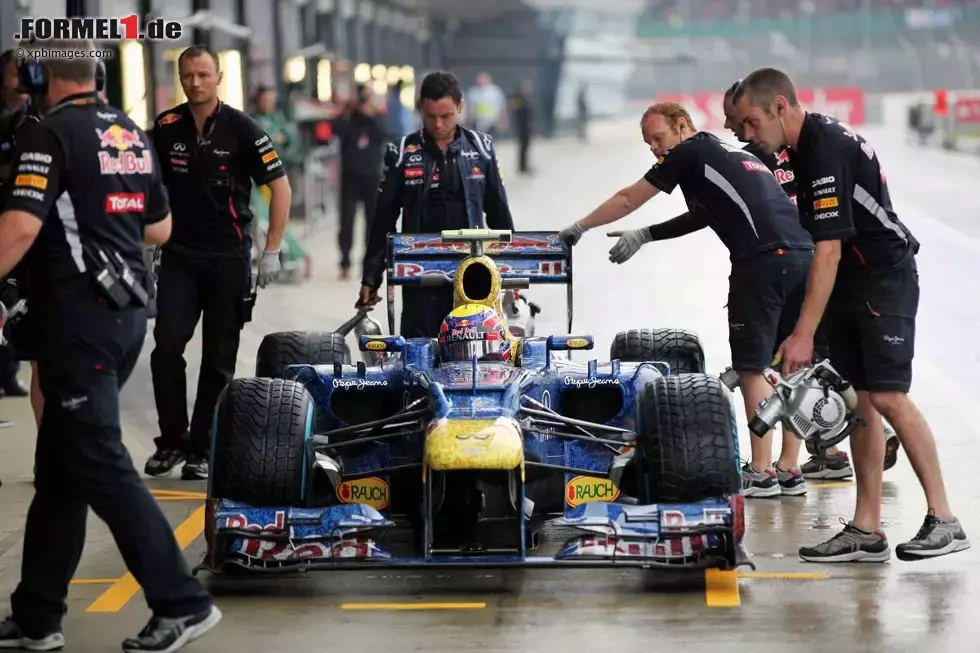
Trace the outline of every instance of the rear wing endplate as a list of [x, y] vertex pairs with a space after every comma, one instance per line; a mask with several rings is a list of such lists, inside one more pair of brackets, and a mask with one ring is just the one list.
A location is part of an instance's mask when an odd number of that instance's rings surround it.
[[558, 232], [519, 232], [484, 230], [463, 230], [456, 232], [421, 234], [389, 234], [387, 245], [388, 318], [390, 333], [394, 335], [394, 286], [431, 285], [424, 280], [436, 277], [452, 283], [458, 263], [478, 250], [493, 259], [503, 280], [524, 280], [532, 284], [562, 284], [567, 286], [567, 313], [568, 333], [572, 332], [573, 312], [572, 255], [571, 248], [562, 244]]

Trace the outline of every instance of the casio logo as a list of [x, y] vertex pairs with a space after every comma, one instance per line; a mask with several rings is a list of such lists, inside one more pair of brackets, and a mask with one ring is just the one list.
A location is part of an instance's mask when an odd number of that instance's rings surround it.
[[110, 213], [123, 213], [144, 212], [144, 193], [115, 193], [106, 196], [105, 212]]

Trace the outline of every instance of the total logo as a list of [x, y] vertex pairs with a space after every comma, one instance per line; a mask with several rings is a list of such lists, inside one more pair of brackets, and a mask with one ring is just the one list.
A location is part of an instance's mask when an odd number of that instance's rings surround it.
[[599, 501], [612, 502], [619, 497], [621, 491], [608, 479], [585, 476], [576, 476], [566, 484], [565, 499], [568, 506], [575, 508], [585, 503]]
[[362, 390], [367, 387], [371, 387], [388, 386], [388, 380], [349, 379], [334, 379], [332, 383], [334, 388], [337, 389], [341, 388]]
[[569, 376], [565, 376], [563, 380], [564, 384], [578, 388], [583, 387], [594, 388], [603, 385], [619, 385], [620, 383], [619, 378], [578, 378]]
[[123, 213], [139, 213], [145, 210], [144, 193], [115, 193], [106, 196], [105, 211], [112, 214]]
[[389, 504], [389, 486], [383, 479], [375, 477], [346, 481], [339, 485], [336, 491], [336, 496], [341, 503], [350, 504], [364, 504], [379, 510], [386, 508]]

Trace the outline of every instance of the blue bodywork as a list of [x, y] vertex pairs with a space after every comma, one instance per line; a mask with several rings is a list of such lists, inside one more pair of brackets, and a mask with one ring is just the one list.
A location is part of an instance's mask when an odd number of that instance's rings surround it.
[[[644, 497], [626, 497], [608, 480], [609, 465], [635, 441], [636, 400], [646, 384], [671, 371], [663, 363], [571, 362], [567, 351], [592, 349], [592, 336], [553, 336], [524, 339], [517, 364], [483, 361], [440, 363], [432, 339], [383, 338], [387, 352], [396, 352], [384, 366], [346, 365], [299, 365], [286, 368], [284, 376], [306, 386], [316, 408], [306, 442], [303, 505], [256, 507], [209, 495], [206, 516], [208, 548], [202, 567], [218, 573], [231, 566], [260, 571], [370, 566], [466, 565], [470, 566], [611, 565], [682, 567], [733, 567], [748, 562], [741, 547], [742, 495], [711, 497], [695, 503], [643, 505]], [[523, 470], [496, 473], [504, 482], [485, 486], [491, 495], [495, 486], [513, 512], [472, 532], [504, 533], [500, 544], [466, 540], [449, 547], [439, 544], [441, 523], [436, 517], [438, 505], [453, 498], [437, 476], [470, 472], [423, 472], [427, 427], [441, 420], [512, 420], [520, 425], [526, 460]], [[379, 412], [375, 425], [349, 425], [343, 421], [344, 405], [370, 406]], [[327, 483], [315, 461], [323, 454], [342, 460], [342, 484]], [[590, 411], [602, 421], [574, 420], [567, 416]], [[424, 507], [421, 521], [410, 519], [421, 503]], [[399, 495], [412, 498], [400, 506]], [[361, 337], [362, 351], [371, 339]]]

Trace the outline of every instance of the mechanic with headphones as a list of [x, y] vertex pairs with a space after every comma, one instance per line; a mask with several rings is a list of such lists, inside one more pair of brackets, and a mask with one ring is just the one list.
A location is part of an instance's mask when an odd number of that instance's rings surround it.
[[932, 431], [908, 394], [911, 387], [916, 317], [920, 293], [916, 259], [919, 243], [894, 212], [885, 174], [874, 148], [849, 125], [831, 117], [803, 110], [793, 82], [785, 72], [772, 68], [760, 68], [744, 78], [732, 98], [746, 137], [771, 152], [788, 145], [799, 186], [798, 200], [805, 226], [812, 233], [816, 245], [806, 293], [797, 324], [781, 347], [783, 373], [791, 373], [811, 361], [817, 325], [824, 327], [834, 367], [858, 392], [858, 411], [865, 423], [849, 437], [858, 486], [854, 519], [828, 541], [799, 549], [802, 560], [820, 562], [888, 561], [892, 553], [881, 523], [882, 465], [885, 450], [882, 416], [893, 425], [925, 492], [928, 510], [924, 522], [914, 537], [895, 548], [900, 560], [921, 560], [966, 550], [971, 545], [949, 502]]
[[[438, 233], [444, 230], [482, 228], [513, 230], [513, 223], [491, 136], [458, 126], [462, 105], [462, 90], [458, 79], [451, 72], [437, 71], [425, 76], [420, 87], [419, 105], [424, 127], [388, 144], [363, 267], [362, 286], [355, 308], [368, 309], [381, 301], [378, 292], [386, 266], [387, 234], [395, 232], [398, 218], [402, 217], [402, 233]], [[438, 333], [443, 320], [453, 309], [453, 287], [415, 288], [405, 286], [399, 333], [406, 338], [434, 338]]]
[[[731, 265], [728, 301], [729, 336], [733, 368], [738, 374], [747, 417], [751, 421], [759, 404], [773, 393], [763, 374], [774, 358], [779, 344], [795, 323], [803, 297], [813, 246], [811, 238], [799, 221], [797, 209], [780, 187], [771, 172], [759, 159], [707, 132], [697, 131], [687, 110], [676, 102], [661, 102], [650, 107], [641, 119], [641, 131], [658, 160], [642, 179], [618, 192], [586, 217], [561, 231], [563, 241], [573, 246], [587, 230], [622, 219], [661, 192], [669, 193], [680, 186], [690, 211], [663, 223], [623, 233], [610, 252], [610, 261], [623, 264], [648, 242], [673, 239], [710, 226], [730, 251]], [[799, 440], [786, 460], [773, 462], [771, 440], [752, 438], [752, 459], [742, 468], [743, 492], [746, 497], [798, 496], [807, 492], [807, 486], [798, 466]]]
[[[180, 82], [188, 101], [157, 116], [152, 137], [173, 207], [173, 236], [162, 249], [157, 294], [157, 314], [153, 333], [156, 345], [150, 358], [160, 431], [156, 451], [144, 466], [147, 475], [166, 475], [183, 460], [182, 479], [207, 479], [213, 416], [220, 392], [234, 377], [242, 327], [250, 320], [255, 298], [251, 282], [252, 227], [251, 184], [268, 185], [271, 192], [269, 226], [264, 252], [259, 263], [257, 285], [263, 288], [280, 274], [280, 248], [292, 200], [290, 184], [270, 137], [251, 116], [220, 101], [216, 92], [222, 78], [217, 55], [206, 46], [190, 46], [178, 58]], [[203, 320], [201, 367], [192, 417], [188, 420], [184, 351], [199, 322]]]
[[122, 441], [118, 395], [137, 362], [146, 333], [146, 300], [143, 243], [164, 243], [171, 231], [168, 201], [154, 154], [146, 135], [124, 113], [98, 100], [95, 85], [96, 60], [67, 54], [94, 49], [91, 41], [50, 40], [44, 43], [49, 59], [21, 62], [22, 85], [36, 101], [42, 120], [26, 126], [16, 145], [13, 182], [0, 221], [0, 276], [5, 275], [25, 257], [31, 284], [30, 308], [39, 331], [38, 370], [45, 401], [36, 450], [35, 494], [27, 516], [20, 583], [11, 598], [12, 616], [0, 623], [0, 647], [51, 650], [64, 647], [62, 625], [68, 588], [83, 550], [89, 506], [109, 526], [127, 566], [144, 591], [153, 616], [145, 630], [122, 644], [125, 651], [175, 650], [213, 627], [221, 618], [209, 595], [192, 576], [168, 521], [142, 481]]

